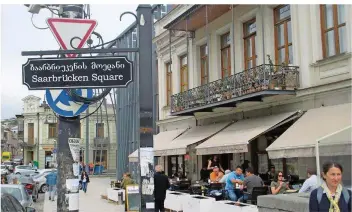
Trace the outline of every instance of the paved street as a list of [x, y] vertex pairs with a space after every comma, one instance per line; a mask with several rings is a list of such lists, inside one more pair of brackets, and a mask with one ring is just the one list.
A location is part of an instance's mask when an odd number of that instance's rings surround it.
[[[79, 211], [82, 212], [105, 211], [104, 212], [124, 212], [124, 206], [119, 205], [110, 202], [101, 198], [100, 196], [102, 193], [106, 193], [106, 188], [110, 187], [110, 178], [103, 178], [91, 178], [86, 195], [83, 191], [80, 191], [80, 200], [79, 207], [80, 207]], [[44, 194], [41, 194], [37, 203], [35, 203], [35, 207], [38, 212], [47, 212], [56, 211], [56, 201], [48, 201], [48, 193]]]

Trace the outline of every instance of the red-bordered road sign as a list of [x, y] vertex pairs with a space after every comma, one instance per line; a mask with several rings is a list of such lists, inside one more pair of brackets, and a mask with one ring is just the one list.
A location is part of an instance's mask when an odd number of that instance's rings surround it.
[[[89, 19], [80, 19], [58, 18], [47, 18], [47, 23], [54, 36], [62, 49], [69, 50], [83, 48], [86, 42], [97, 25], [97, 21]], [[78, 54], [67, 54], [66, 57], [76, 57]]]

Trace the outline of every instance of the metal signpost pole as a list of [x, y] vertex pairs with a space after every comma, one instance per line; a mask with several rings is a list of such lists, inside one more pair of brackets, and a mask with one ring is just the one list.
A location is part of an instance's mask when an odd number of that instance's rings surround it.
[[[86, 138], [85, 140], [86, 144], [84, 153], [85, 155], [85, 169], [88, 174], [89, 172], [89, 140], [90, 142], [89, 135], [89, 129], [90, 125], [89, 124], [89, 118], [87, 115], [86, 120]], [[87, 108], [86, 113], [88, 116], [89, 112], [89, 108]]]
[[[75, 194], [69, 194], [66, 184], [67, 179], [75, 179], [73, 167], [74, 162], [75, 162], [70, 152], [70, 147], [68, 141], [69, 138], [79, 138], [80, 134], [80, 116], [75, 116], [70, 118], [66, 117], [59, 116], [58, 129], [58, 151], [57, 156], [58, 166], [57, 195], [58, 193], [57, 202], [57, 212], [64, 212], [68, 211], [73, 212], [79, 211], [79, 191]], [[81, 18], [83, 11], [83, 5], [66, 5], [62, 7], [63, 13], [66, 14], [66, 18]], [[70, 204], [72, 204], [71, 207], [74, 210], [70, 210]], [[66, 196], [67, 194], [72, 196]], [[68, 198], [68, 204], [66, 204]], [[71, 197], [76, 196], [73, 198]]]

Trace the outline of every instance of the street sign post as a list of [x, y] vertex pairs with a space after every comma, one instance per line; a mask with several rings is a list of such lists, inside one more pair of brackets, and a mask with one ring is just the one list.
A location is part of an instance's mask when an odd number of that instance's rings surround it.
[[[82, 104], [74, 102], [71, 97], [67, 94], [66, 90], [47, 90], [46, 95], [49, 105], [55, 112], [59, 114], [58, 147], [57, 159], [58, 161], [58, 185], [67, 185], [58, 187], [57, 210], [62, 211], [79, 212], [79, 192], [70, 195], [67, 186], [69, 181], [76, 178], [73, 168], [77, 159], [70, 153], [69, 138], [80, 138], [80, 119], [79, 114], [85, 111], [90, 106], [87, 104]], [[66, 58], [55, 59], [35, 60], [28, 60], [27, 65], [27, 71], [23, 70], [24, 77], [28, 87], [49, 88], [62, 88], [62, 85], [66, 84], [68, 88], [79, 88], [81, 83], [79, 79], [85, 79], [83, 71], [88, 70], [88, 64], [83, 64], [82, 59], [78, 60], [75, 58], [78, 54], [66, 54]], [[97, 24], [96, 20], [80, 19], [58, 18], [49, 18], [47, 21], [48, 25], [61, 48], [64, 50], [70, 50], [82, 48], [86, 43]], [[80, 96], [91, 98], [94, 94], [90, 87], [89, 89], [81, 89], [75, 90]], [[45, 69], [47, 63], [56, 70], [52, 71]], [[79, 81], [75, 83], [73, 79], [77, 79], [74, 75], [78, 76]], [[52, 82], [43, 82], [49, 79], [52, 79]], [[25, 69], [26, 65], [22, 67]], [[39, 69], [44, 68], [44, 70]]]
[[114, 56], [110, 57], [97, 57], [75, 58], [48, 58], [44, 59], [38, 58], [35, 59], [31, 58], [28, 59], [27, 63], [22, 66], [23, 82], [28, 88], [30, 90], [46, 89], [48, 88], [52, 89], [75, 88], [93, 88], [116, 87], [126, 87], [132, 80], [133, 71], [132, 70], [132, 62], [123, 56]]

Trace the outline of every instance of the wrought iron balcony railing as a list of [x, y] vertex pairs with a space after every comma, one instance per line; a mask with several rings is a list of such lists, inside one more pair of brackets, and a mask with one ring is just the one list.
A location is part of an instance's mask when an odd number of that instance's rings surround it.
[[263, 64], [222, 79], [217, 80], [201, 86], [176, 94], [171, 96], [171, 113], [175, 113], [194, 108], [200, 107], [243, 96], [245, 95], [262, 91], [273, 90], [296, 90], [299, 86], [299, 66], [291, 66], [275, 65]]

